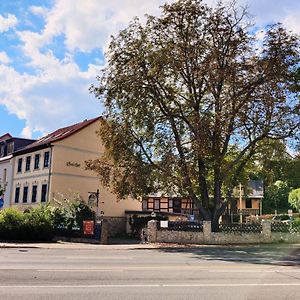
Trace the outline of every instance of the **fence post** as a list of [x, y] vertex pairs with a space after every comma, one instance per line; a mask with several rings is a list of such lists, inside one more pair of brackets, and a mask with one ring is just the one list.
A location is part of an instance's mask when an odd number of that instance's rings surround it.
[[271, 239], [271, 222], [268, 220], [263, 220], [262, 223], [262, 230], [263, 240], [268, 241], [272, 240]]
[[100, 244], [108, 244], [108, 239], [109, 229], [109, 225], [107, 220], [103, 218], [101, 228], [101, 233]]
[[147, 227], [147, 238], [148, 242], [153, 243], [155, 243], [157, 239], [157, 222], [156, 220], [152, 220], [148, 222]]
[[203, 221], [203, 228], [204, 240], [206, 241], [210, 241], [211, 239], [211, 221]]

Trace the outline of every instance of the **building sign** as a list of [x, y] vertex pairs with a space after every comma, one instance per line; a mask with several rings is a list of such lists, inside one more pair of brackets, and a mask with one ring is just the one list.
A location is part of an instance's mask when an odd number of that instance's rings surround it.
[[168, 228], [168, 221], [167, 220], [165, 221], [166, 220], [161, 220], [160, 223], [160, 227], [163, 228]]
[[80, 163], [68, 161], [67, 163], [66, 161], [66, 166], [76, 167], [80, 167], [81, 166]]
[[94, 233], [94, 221], [83, 221], [83, 227], [84, 235], [93, 235]]

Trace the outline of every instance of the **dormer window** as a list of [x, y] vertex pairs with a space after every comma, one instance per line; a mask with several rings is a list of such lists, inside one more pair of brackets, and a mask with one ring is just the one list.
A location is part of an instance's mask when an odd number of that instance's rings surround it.
[[14, 144], [15, 143], [11, 142], [7, 144], [7, 155], [12, 154], [14, 150]]
[[5, 149], [4, 145], [1, 145], [0, 148], [0, 157], [4, 157], [5, 153]]

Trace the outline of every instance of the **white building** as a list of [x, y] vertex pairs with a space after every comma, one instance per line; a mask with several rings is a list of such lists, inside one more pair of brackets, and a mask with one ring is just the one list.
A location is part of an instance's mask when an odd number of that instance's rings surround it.
[[19, 138], [14, 138], [8, 133], [0, 137], [0, 183], [1, 187], [5, 189], [4, 198], [4, 208], [9, 207], [10, 205], [10, 201], [12, 185], [13, 177], [13, 168], [14, 160], [13, 155], [14, 151], [19, 150], [35, 141], [27, 139]]

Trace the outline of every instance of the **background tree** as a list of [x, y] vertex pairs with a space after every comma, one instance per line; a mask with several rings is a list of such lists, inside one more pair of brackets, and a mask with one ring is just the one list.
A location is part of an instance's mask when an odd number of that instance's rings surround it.
[[289, 199], [289, 194], [291, 190], [291, 189], [286, 182], [278, 180], [278, 181], [267, 187], [267, 188], [264, 195], [263, 206], [263, 212], [274, 213], [276, 209], [277, 213], [287, 213], [287, 212], [290, 207], [288, 199]]
[[300, 212], [300, 188], [292, 190], [289, 194], [289, 196], [288, 200], [291, 205], [292, 206]]
[[128, 27], [112, 38], [107, 55], [108, 64], [99, 77], [97, 86], [92, 86], [91, 90], [104, 104], [106, 110], [99, 133], [106, 148], [104, 155], [97, 160], [87, 162], [87, 167], [96, 171], [104, 184], [111, 186], [120, 197], [144, 195], [159, 190], [169, 193], [174, 192], [192, 200], [204, 219], [212, 221], [213, 230], [217, 230], [219, 217], [227, 207], [221, 191], [226, 189], [226, 197], [230, 199], [232, 188], [238, 183], [240, 174], [258, 150], [262, 141], [283, 139], [293, 135], [299, 126], [299, 100], [291, 89], [295, 68], [299, 60], [297, 37], [289, 33], [279, 24], [268, 27], [262, 43], [257, 43], [244, 9], [240, 10], [231, 5], [220, 4], [214, 9], [199, 0], [180, 0], [176, 3], [163, 5], [161, 17], [148, 16], [146, 24], [142, 25], [138, 19], [133, 20]]

